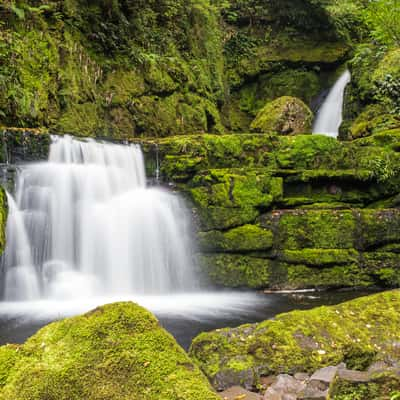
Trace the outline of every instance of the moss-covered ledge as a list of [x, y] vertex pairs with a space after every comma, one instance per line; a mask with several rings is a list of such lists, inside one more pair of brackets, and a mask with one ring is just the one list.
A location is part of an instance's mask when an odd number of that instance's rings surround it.
[[84, 315], [67, 319], [50, 324], [42, 329], [21, 346], [11, 345], [0, 347], [0, 400], [80, 400], [84, 399], [91, 400], [107, 399], [112, 400], [132, 399], [161, 400], [218, 400], [206, 379], [185, 353], [176, 343], [172, 336], [163, 329], [155, 317], [149, 312], [136, 304], [127, 302], [112, 304], [100, 307]]
[[189, 353], [217, 389], [223, 389], [228, 385], [241, 385], [251, 388], [257, 385], [261, 376], [283, 373], [312, 372], [319, 368], [345, 362], [350, 369], [365, 370], [375, 361], [389, 361], [393, 363], [400, 361], [400, 356], [398, 342], [400, 326], [400, 291], [391, 291], [353, 300], [336, 306], [322, 307], [307, 311], [296, 311], [279, 315], [274, 319], [255, 324], [249, 324], [234, 328], [219, 329], [211, 332], [201, 334], [194, 339]]

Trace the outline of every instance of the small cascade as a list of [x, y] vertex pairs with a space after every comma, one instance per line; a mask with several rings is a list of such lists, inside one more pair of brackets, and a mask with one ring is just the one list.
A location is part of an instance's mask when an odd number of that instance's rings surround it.
[[9, 195], [10, 211], [7, 226], [7, 246], [2, 260], [5, 273], [3, 293], [5, 300], [62, 299], [89, 298], [93, 296], [131, 294], [158, 294], [187, 291], [195, 287], [190, 238], [190, 225], [185, 206], [180, 198], [160, 188], [147, 188], [143, 157], [140, 147], [136, 145], [121, 145], [97, 142], [93, 140], [78, 140], [68, 136], [53, 137], [48, 162], [28, 165], [18, 172], [15, 200]]
[[25, 227], [24, 218], [24, 212], [20, 211], [11, 195], [7, 193], [7, 197], [9, 213], [6, 231], [7, 242], [5, 252], [3, 258], [3, 266], [5, 270], [4, 291], [4, 296], [6, 300], [32, 300], [38, 297], [40, 292], [39, 284], [33, 262], [30, 245]]
[[344, 92], [346, 87], [351, 80], [351, 74], [347, 69], [335, 83], [319, 110], [317, 114], [313, 128], [313, 133], [318, 134], [322, 134], [333, 137], [337, 137], [342, 120], [344, 97]]

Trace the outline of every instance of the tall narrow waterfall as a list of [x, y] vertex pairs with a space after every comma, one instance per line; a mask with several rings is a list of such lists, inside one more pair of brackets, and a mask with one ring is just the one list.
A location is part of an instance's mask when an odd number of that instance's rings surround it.
[[324, 134], [328, 136], [337, 137], [342, 120], [343, 109], [344, 93], [345, 89], [351, 78], [350, 72], [347, 69], [336, 82], [330, 91], [326, 99], [323, 103], [317, 114], [313, 129], [313, 133], [320, 134]]
[[15, 200], [9, 195], [9, 216], [7, 226], [7, 244], [3, 259], [3, 297], [7, 300], [69, 299], [102, 295], [139, 294], [158, 294], [193, 289], [195, 281], [192, 264], [188, 218], [182, 201], [176, 196], [158, 188], [147, 188], [141, 149], [135, 145], [106, 144], [89, 140], [82, 141], [66, 136], [53, 138], [48, 162], [28, 165], [22, 168], [17, 177]]

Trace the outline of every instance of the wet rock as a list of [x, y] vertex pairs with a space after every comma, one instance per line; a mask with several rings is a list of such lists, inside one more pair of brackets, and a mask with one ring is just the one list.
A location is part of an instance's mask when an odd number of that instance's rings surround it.
[[256, 393], [248, 391], [238, 386], [234, 386], [224, 391], [219, 394], [222, 399], [225, 400], [262, 400], [262, 396]]

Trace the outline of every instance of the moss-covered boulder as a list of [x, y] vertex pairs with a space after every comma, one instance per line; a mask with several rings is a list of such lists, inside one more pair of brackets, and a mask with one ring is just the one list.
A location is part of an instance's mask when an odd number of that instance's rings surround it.
[[251, 125], [251, 130], [255, 132], [265, 133], [276, 132], [280, 134], [287, 135], [299, 134], [309, 132], [311, 128], [313, 117], [311, 110], [299, 99], [288, 96], [283, 96], [265, 105], [259, 112]]
[[117, 303], [98, 308], [84, 315], [53, 323], [42, 329], [21, 346], [4, 346], [0, 348], [0, 400], [94, 400], [107, 399], [112, 400], [133, 399], [206, 400], [217, 399], [205, 378], [171, 336], [159, 324], [156, 318], [149, 312], [134, 303]]
[[392, 291], [353, 300], [336, 306], [322, 307], [307, 311], [296, 311], [279, 315], [274, 319], [255, 324], [244, 325], [237, 328], [227, 328], [201, 334], [193, 340], [190, 352], [192, 357], [209, 378], [216, 388], [223, 389], [228, 381], [230, 385], [235, 384], [251, 387], [258, 384], [260, 376], [280, 373], [313, 372], [319, 368], [345, 362], [350, 369], [365, 370], [374, 362], [383, 360], [400, 361], [400, 354], [398, 348], [398, 334], [400, 327], [400, 315], [398, 311], [400, 304], [400, 291]]

